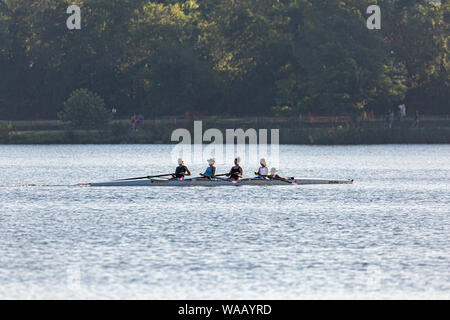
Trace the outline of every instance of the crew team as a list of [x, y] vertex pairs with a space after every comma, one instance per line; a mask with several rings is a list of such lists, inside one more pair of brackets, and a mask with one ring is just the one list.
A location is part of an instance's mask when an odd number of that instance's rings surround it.
[[[244, 175], [242, 167], [240, 166], [241, 158], [237, 157], [234, 161], [234, 165], [227, 174], [216, 175], [217, 168], [215, 166], [215, 159], [213, 158], [207, 160], [208, 166], [204, 173], [200, 173], [200, 176], [205, 179], [219, 179], [220, 176], [227, 176], [229, 180], [233, 181], [237, 181], [242, 178]], [[288, 178], [278, 175], [278, 170], [272, 166], [269, 173], [269, 168], [264, 158], [260, 160], [260, 167], [255, 174], [257, 179], [264, 179], [287, 180], [294, 180], [294, 178]], [[184, 180], [185, 176], [190, 176], [192, 175], [190, 171], [184, 163], [183, 159], [179, 158], [178, 161], [178, 166], [175, 171], [172, 175], [172, 180]]]

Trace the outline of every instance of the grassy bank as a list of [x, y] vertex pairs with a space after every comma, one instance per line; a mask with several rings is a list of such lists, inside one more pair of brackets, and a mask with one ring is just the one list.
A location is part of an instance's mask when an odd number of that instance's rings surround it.
[[[362, 122], [352, 123], [347, 118], [318, 118], [301, 121], [297, 119], [278, 118], [221, 119], [214, 117], [203, 120], [203, 132], [210, 128], [220, 129], [224, 134], [226, 129], [280, 129], [280, 144], [334, 145], [355, 144], [401, 144], [450, 143], [450, 120], [443, 118], [422, 119], [417, 128], [411, 119], [400, 122], [395, 122], [392, 128], [388, 128], [385, 122], [381, 119]], [[144, 127], [137, 131], [131, 130], [128, 120], [116, 120], [107, 127], [97, 130], [72, 130], [59, 121], [28, 121], [12, 122], [7, 126], [3, 123], [3, 129], [0, 129], [0, 143], [7, 144], [143, 144], [176, 143], [171, 141], [172, 132], [179, 128], [186, 128], [193, 134], [193, 120], [161, 120], [146, 121]]]

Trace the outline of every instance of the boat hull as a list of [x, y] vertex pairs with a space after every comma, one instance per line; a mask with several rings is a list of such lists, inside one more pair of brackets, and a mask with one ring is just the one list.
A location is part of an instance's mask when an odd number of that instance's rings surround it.
[[150, 179], [146, 179], [144, 180], [138, 180], [118, 181], [99, 183], [94, 183], [88, 184], [92, 187], [165, 187], [163, 186], [172, 187], [197, 187], [232, 186], [269, 186], [292, 185], [318, 185], [341, 184], [352, 184], [354, 180], [340, 180], [318, 179], [297, 179], [289, 181], [258, 179], [243, 179], [237, 182], [233, 182], [228, 180], [186, 180], [182, 181], [174, 180]]

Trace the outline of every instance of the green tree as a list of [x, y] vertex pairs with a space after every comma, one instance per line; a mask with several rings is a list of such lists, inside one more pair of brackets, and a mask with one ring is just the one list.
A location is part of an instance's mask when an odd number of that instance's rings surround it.
[[[211, 114], [230, 114], [238, 116], [261, 114], [271, 115], [273, 110], [310, 111], [314, 113], [358, 113], [364, 106], [380, 113], [405, 100], [408, 107], [431, 113], [448, 113], [449, 89], [448, 64], [448, 15], [450, 3], [446, 0], [439, 4], [425, 0], [119, 0], [41, 0], [0, 0], [0, 117], [8, 119], [53, 119], [68, 95], [78, 88], [85, 88], [104, 97], [107, 105], [118, 106], [119, 116], [128, 116], [134, 112], [141, 112], [147, 115], [170, 115], [193, 111], [206, 111]], [[366, 8], [372, 4], [380, 5], [382, 12], [382, 30], [366, 30]], [[66, 27], [66, 8], [72, 4], [80, 5], [82, 12], [82, 29], [69, 31]]]
[[449, 32], [448, 15], [450, 11], [450, 1], [442, 1], [440, 5], [431, 1], [402, 1], [398, 2], [384, 1], [382, 3], [390, 8], [384, 33], [392, 51], [394, 68], [403, 75], [402, 83], [407, 86], [406, 101], [410, 109], [419, 109], [423, 112], [438, 113], [448, 113], [449, 105], [449, 87], [448, 36]]
[[270, 0], [253, 0], [243, 1], [223, 0], [213, 1], [209, 0], [203, 2], [199, 9], [205, 16], [202, 36], [199, 45], [208, 54], [208, 58], [224, 82], [223, 90], [225, 110], [229, 113], [244, 115], [265, 114], [270, 116], [276, 95], [276, 88], [275, 83], [287, 62], [289, 47], [281, 28], [284, 22], [279, 8], [284, 6], [281, 2]]
[[70, 124], [72, 128], [92, 129], [104, 127], [111, 119], [111, 113], [106, 109], [104, 100], [98, 95], [86, 89], [78, 89], [71, 94], [69, 98], [64, 104], [64, 109], [57, 114], [60, 120], [71, 123]]
[[278, 103], [284, 105], [290, 105], [302, 112], [330, 113], [331, 112], [355, 114], [363, 110], [365, 106], [374, 101], [382, 95], [384, 90], [390, 91], [395, 85], [395, 79], [390, 78], [386, 53], [388, 49], [380, 32], [367, 30], [365, 11], [369, 3], [368, 1], [335, 1], [321, 0], [313, 1], [299, 0], [286, 7], [286, 16], [290, 18], [285, 31], [291, 33], [291, 48], [292, 57], [287, 66], [286, 76], [277, 82], [278, 90]]

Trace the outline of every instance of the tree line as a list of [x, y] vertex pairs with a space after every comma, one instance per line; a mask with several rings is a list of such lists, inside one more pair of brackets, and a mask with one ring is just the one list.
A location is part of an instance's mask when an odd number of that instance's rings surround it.
[[[211, 115], [244, 116], [295, 115], [302, 113], [356, 115], [364, 111], [373, 111], [377, 114], [384, 113], [404, 102], [409, 109], [429, 114], [447, 114], [449, 110], [448, 43], [450, 1], [390, 0], [150, 0], [0, 0], [0, 119], [55, 119], [72, 92], [79, 89], [91, 90], [104, 99], [108, 107], [116, 107], [120, 117], [142, 112], [146, 117], [183, 116], [187, 111]], [[381, 8], [381, 30], [368, 30], [366, 7], [375, 4]], [[74, 4], [81, 8], [81, 30], [67, 30], [67, 7]]]

